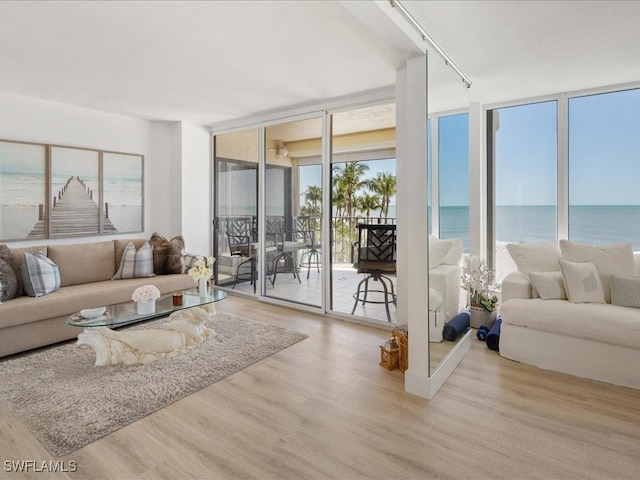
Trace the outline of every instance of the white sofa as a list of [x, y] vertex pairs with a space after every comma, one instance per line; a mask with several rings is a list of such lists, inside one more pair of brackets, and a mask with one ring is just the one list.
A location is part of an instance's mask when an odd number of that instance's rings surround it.
[[[634, 255], [630, 245], [589, 246], [561, 240], [542, 244], [512, 244], [507, 247], [518, 268], [517, 272], [510, 273], [502, 283], [501, 325], [499, 351], [502, 357], [550, 370], [636, 389], [640, 388], [640, 307], [640, 292], [640, 255]], [[581, 282], [577, 282], [572, 268], [579, 272], [586, 272]], [[597, 276], [587, 274], [594, 266]]]
[[429, 235], [429, 329], [429, 337], [431, 342], [441, 342], [443, 338], [443, 332], [444, 324], [459, 312], [459, 305], [461, 282], [461, 269], [460, 262], [462, 257], [463, 245], [462, 239], [458, 238], [446, 239], [439, 239], [435, 236]]

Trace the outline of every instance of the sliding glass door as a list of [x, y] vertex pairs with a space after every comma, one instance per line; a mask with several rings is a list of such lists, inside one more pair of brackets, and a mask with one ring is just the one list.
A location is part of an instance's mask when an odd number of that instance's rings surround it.
[[[357, 269], [359, 225], [391, 226], [372, 233], [381, 233], [385, 240], [377, 240], [384, 251], [388, 241], [395, 239], [396, 213], [395, 103], [391, 103], [278, 123], [232, 133], [221, 134], [214, 136], [215, 214], [216, 285], [239, 292], [331, 311], [385, 324], [397, 322], [395, 268], [379, 276]], [[324, 115], [332, 122], [330, 142], [323, 142]], [[391, 264], [395, 267], [395, 242], [390, 249]], [[326, 197], [330, 202], [330, 215], [324, 216]], [[327, 234], [324, 224], [328, 217], [331, 229]], [[388, 292], [385, 298], [381, 281], [385, 281]], [[331, 174], [325, 174], [325, 165], [329, 165]], [[331, 195], [322, 195], [328, 187]], [[325, 284], [331, 293], [325, 296]]]
[[[377, 242], [380, 248], [375, 251], [386, 252], [388, 247], [383, 243], [395, 240], [396, 211], [395, 104], [386, 104], [332, 114], [331, 187], [331, 309], [335, 312], [363, 317], [369, 320], [395, 324], [397, 318], [396, 305], [395, 244], [390, 246], [390, 259], [368, 257], [374, 251], [365, 242]], [[374, 230], [360, 226], [369, 224], [380, 225], [380, 229], [375, 229], [384, 239], [373, 239]], [[367, 253], [368, 265], [358, 259]], [[384, 263], [385, 271], [381, 273], [380, 267]], [[388, 230], [381, 226], [392, 225]]]
[[318, 117], [273, 125], [265, 127], [265, 251], [263, 267], [266, 296], [316, 307], [322, 306], [323, 279], [322, 258], [322, 166], [321, 162], [322, 134], [322, 119]]
[[217, 260], [215, 264], [216, 284], [242, 292], [253, 294], [257, 292], [258, 262], [257, 236], [258, 232], [258, 167], [259, 163], [258, 146], [258, 128], [234, 133], [218, 135], [214, 138], [214, 172], [215, 182], [214, 223], [215, 227], [214, 240], [214, 254]]

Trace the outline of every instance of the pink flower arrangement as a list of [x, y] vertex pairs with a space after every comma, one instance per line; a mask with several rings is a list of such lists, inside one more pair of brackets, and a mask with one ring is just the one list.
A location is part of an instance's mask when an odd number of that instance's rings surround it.
[[132, 295], [132, 300], [136, 302], [145, 302], [152, 301], [156, 300], [160, 298], [160, 292], [156, 286], [152, 285], [146, 285], [136, 288]]

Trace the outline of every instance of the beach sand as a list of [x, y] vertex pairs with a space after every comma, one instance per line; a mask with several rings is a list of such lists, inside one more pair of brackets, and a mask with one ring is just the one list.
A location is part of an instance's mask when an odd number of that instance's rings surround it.
[[[29, 207], [19, 206], [0, 205], [0, 240], [18, 240], [25, 239], [38, 221], [38, 214], [39, 210], [38, 206]], [[45, 238], [43, 236], [38, 238]]]

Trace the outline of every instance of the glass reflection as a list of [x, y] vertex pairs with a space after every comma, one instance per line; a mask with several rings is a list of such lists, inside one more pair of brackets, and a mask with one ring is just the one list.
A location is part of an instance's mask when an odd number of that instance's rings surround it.
[[[461, 286], [461, 265], [463, 250], [468, 251], [468, 227], [469, 223], [468, 206], [469, 191], [468, 126], [468, 90], [450, 68], [434, 55], [429, 54], [427, 59], [428, 85], [427, 99], [429, 121], [428, 128], [428, 188], [430, 192], [428, 209], [430, 233], [428, 242], [429, 256], [429, 370], [431, 376], [469, 328], [451, 322], [466, 305], [466, 295]], [[452, 220], [456, 221], [453, 229]]]

